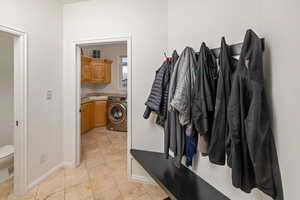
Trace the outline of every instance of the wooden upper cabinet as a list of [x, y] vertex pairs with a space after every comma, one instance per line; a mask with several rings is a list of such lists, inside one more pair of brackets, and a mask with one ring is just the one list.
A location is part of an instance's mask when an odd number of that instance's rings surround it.
[[111, 81], [111, 67], [112, 61], [105, 59], [99, 59], [82, 56], [81, 59], [81, 82], [87, 82], [106, 83], [110, 83]]
[[91, 58], [82, 56], [81, 59], [81, 82], [87, 82], [91, 80], [92, 78], [92, 70], [91, 63], [92, 59]]
[[94, 63], [92, 64], [93, 70], [93, 81], [100, 82], [105, 82], [106, 78], [105, 72], [106, 68], [105, 70], [105, 64], [103, 63]]

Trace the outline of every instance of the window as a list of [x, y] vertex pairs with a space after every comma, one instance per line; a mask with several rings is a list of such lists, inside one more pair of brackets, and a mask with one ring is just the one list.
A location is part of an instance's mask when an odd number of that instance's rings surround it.
[[123, 89], [127, 89], [128, 73], [128, 57], [126, 56], [121, 56], [120, 59], [120, 68], [119, 72], [120, 76], [119, 79], [120, 77], [120, 88]]

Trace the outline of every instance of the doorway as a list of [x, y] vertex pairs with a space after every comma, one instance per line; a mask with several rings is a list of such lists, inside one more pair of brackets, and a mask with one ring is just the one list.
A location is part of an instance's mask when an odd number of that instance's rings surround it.
[[11, 55], [10, 62], [6, 59], [5, 65], [10, 64], [11, 69], [8, 68], [6, 80], [2, 77], [2, 80], [7, 82], [7, 87], [1, 89], [6, 90], [10, 100], [10, 105], [8, 105], [9, 110], [6, 111], [10, 113], [6, 116], [11, 116], [7, 122], [8, 130], [1, 130], [0, 134], [10, 134], [6, 144], [2, 144], [1, 147], [9, 145], [11, 148], [2, 149], [2, 154], [12, 158], [13, 162], [5, 162], [5, 158], [1, 160], [8, 165], [5, 166], [13, 169], [9, 171], [9, 176], [13, 175], [13, 185], [14, 193], [18, 195], [24, 194], [27, 189], [27, 118], [27, 36], [25, 32], [17, 30], [13, 28], [0, 25], [0, 34], [10, 40], [12, 41], [7, 44], [10, 46], [3, 45], [4, 48], [11, 48], [10, 53]]
[[[113, 38], [107, 38], [95, 40], [75, 42], [77, 75], [76, 82], [77, 93], [76, 96], [76, 105], [77, 109], [76, 116], [76, 166], [80, 166], [84, 157], [84, 151], [87, 151], [83, 145], [89, 143], [94, 146], [85, 147], [91, 151], [89, 156], [96, 157], [98, 153], [92, 152], [93, 148], [97, 148], [101, 151], [110, 151], [110, 147], [103, 149], [104, 145], [108, 145], [114, 142], [122, 142], [119, 144], [126, 147], [122, 151], [126, 162], [124, 170], [126, 175], [131, 176], [131, 164], [129, 151], [131, 146], [131, 37], [117, 37]], [[103, 161], [107, 162], [108, 157], [104, 156], [85, 164], [92, 168]], [[92, 113], [96, 113], [94, 118], [90, 117]], [[98, 141], [98, 147], [95, 147], [95, 141]], [[84, 65], [89, 65], [85, 69]], [[91, 136], [93, 133], [95, 137]]]

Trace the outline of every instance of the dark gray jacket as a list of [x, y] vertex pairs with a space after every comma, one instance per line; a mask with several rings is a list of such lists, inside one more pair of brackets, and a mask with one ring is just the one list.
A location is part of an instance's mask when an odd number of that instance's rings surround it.
[[207, 154], [213, 120], [215, 103], [216, 88], [217, 74], [217, 65], [215, 57], [211, 51], [203, 42], [200, 49], [200, 53], [198, 59], [198, 69], [196, 73], [195, 94], [193, 101], [193, 110], [192, 114], [193, 122], [194, 126], [199, 134], [200, 134], [198, 148], [199, 146], [199, 151], [203, 154]]
[[231, 90], [232, 77], [235, 70], [237, 64], [237, 60], [232, 57], [230, 51], [229, 47], [226, 43], [224, 36], [221, 42], [221, 48], [219, 58], [219, 71], [217, 87], [216, 101], [213, 126], [212, 127], [211, 138], [209, 146], [209, 158], [212, 163], [220, 165], [225, 165], [225, 154], [227, 154], [228, 159], [228, 163], [230, 163], [230, 138], [228, 135], [229, 130], [227, 120], [227, 107]]
[[250, 192], [255, 187], [277, 200], [283, 200], [283, 192], [277, 154], [270, 122], [270, 114], [268, 107], [263, 80], [263, 53], [261, 41], [253, 31], [248, 30], [244, 40], [243, 46], [236, 73], [234, 77], [230, 99], [229, 100], [228, 111], [229, 133], [231, 137], [232, 175], [233, 186], [241, 189], [246, 192]]
[[[178, 112], [174, 111], [168, 111], [165, 125], [164, 136], [164, 150], [166, 158], [170, 157], [169, 156], [169, 148], [176, 155], [177, 155], [177, 135], [181, 136], [179, 135], [183, 132], [183, 129], [179, 122]], [[177, 61], [179, 56], [178, 55], [176, 51], [174, 51], [172, 55], [172, 57], [170, 65], [170, 76], [172, 76], [174, 69], [175, 64]], [[178, 140], [181, 141], [182, 137], [180, 137]], [[182, 155], [184, 153], [183, 152], [179, 154]], [[181, 155], [180, 158], [177, 159], [180, 160], [181, 160]]]

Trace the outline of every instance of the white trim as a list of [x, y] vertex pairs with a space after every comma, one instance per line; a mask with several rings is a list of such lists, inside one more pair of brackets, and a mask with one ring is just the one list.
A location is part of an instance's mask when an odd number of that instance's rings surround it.
[[32, 189], [36, 186], [41, 182], [46, 179], [51, 175], [57, 171], [63, 168], [64, 167], [63, 163], [61, 163], [51, 169], [40, 177], [34, 181], [32, 183], [28, 185], [28, 191]]
[[132, 79], [132, 43], [132, 39], [130, 35], [126, 36], [106, 37], [98, 39], [88, 39], [76, 41], [73, 41], [73, 51], [75, 56], [74, 65], [76, 68], [76, 84], [75, 82], [76, 88], [76, 111], [75, 109], [76, 115], [76, 139], [75, 143], [76, 145], [75, 149], [76, 155], [74, 156], [75, 160], [76, 166], [79, 166], [80, 162], [80, 111], [79, 113], [80, 107], [80, 80], [81, 76], [80, 63], [80, 50], [79, 46], [92, 44], [99, 43], [118, 42], [123, 41], [127, 41], [128, 70], [128, 76], [127, 99], [127, 105], [128, 117], [127, 121], [128, 125], [128, 134], [127, 138], [128, 142], [127, 162], [128, 166], [128, 175], [130, 179], [132, 175], [132, 167], [130, 151], [132, 147]]
[[76, 163], [68, 162], [63, 162], [63, 167], [66, 168], [76, 168], [78, 165]]
[[130, 180], [133, 181], [142, 183], [149, 184], [157, 185], [157, 183], [151, 178], [145, 177], [147, 176], [132, 175]]
[[75, 44], [74, 45], [75, 53], [75, 57], [76, 75], [76, 106], [75, 110], [76, 120], [76, 143], [75, 141], [76, 146], [75, 153], [76, 153], [75, 158], [75, 162], [76, 167], [79, 167], [80, 165], [81, 157], [80, 159], [81, 151], [81, 147], [80, 149], [81, 143], [81, 130], [80, 125], [81, 123], [80, 114], [81, 96], [80, 98], [81, 82], [81, 65], [80, 67], [81, 59], [81, 53], [79, 45]]
[[1, 184], [12, 178], [13, 178], [14, 175], [12, 174], [2, 180], [0, 180], [0, 184]]
[[20, 31], [14, 28], [4, 26], [0, 25], [0, 31], [7, 33], [14, 36], [14, 121], [19, 121], [19, 126], [15, 126], [14, 131], [14, 144], [15, 148], [14, 159], [14, 193], [18, 195], [19, 194], [24, 194], [27, 190], [27, 35], [24, 31]]
[[127, 151], [127, 174], [130, 179], [132, 176], [132, 161], [131, 163], [132, 157], [130, 151], [132, 148], [132, 71], [133, 67], [132, 62], [132, 39], [133, 38], [129, 37], [127, 39], [127, 47], [128, 67], [128, 73], [127, 92], [127, 103], [128, 107], [127, 111], [128, 116], [127, 123], [128, 128], [127, 137], [127, 146], [128, 144]]

